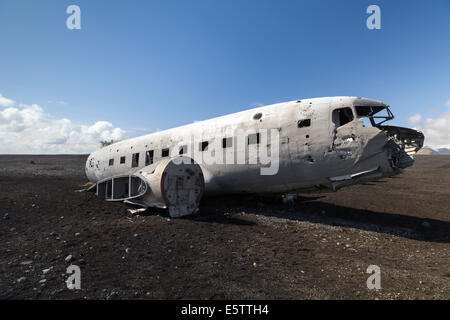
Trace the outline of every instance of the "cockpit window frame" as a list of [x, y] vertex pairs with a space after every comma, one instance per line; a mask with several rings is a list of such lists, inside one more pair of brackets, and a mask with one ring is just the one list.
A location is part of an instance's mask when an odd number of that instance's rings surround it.
[[[359, 118], [363, 118], [365, 117], [369, 119], [373, 127], [378, 127], [382, 125], [384, 123], [393, 119], [394, 119], [394, 116], [390, 109], [388, 105], [384, 105], [382, 106], [378, 105], [368, 106], [361, 106], [355, 105], [354, 108], [356, 114]], [[366, 114], [362, 114], [360, 111], [360, 108], [370, 108], [370, 112]], [[384, 110], [386, 110], [387, 114], [387, 116], [375, 116], [375, 114], [377, 114], [383, 111]], [[383, 120], [377, 123], [374, 119], [383, 119]], [[379, 110], [375, 110], [374, 108], [380, 108]]]

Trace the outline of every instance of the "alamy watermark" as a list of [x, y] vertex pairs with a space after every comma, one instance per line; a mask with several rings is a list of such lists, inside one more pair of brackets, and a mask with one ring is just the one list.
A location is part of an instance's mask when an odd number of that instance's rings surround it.
[[71, 5], [67, 7], [66, 12], [66, 13], [71, 15], [66, 19], [66, 25], [69, 30], [72, 30], [77, 29], [77, 30], [81, 29], [81, 10], [79, 6], [75, 5]]
[[70, 290], [80, 290], [81, 288], [81, 270], [79, 266], [75, 265], [71, 265], [67, 267], [66, 272], [69, 276], [66, 281], [67, 288]]
[[366, 271], [366, 273], [371, 274], [368, 278], [366, 283], [368, 289], [377, 289], [377, 290], [381, 289], [381, 270], [379, 266], [375, 265], [369, 265]]
[[[280, 138], [278, 129], [262, 129], [258, 130], [250, 129], [247, 130], [237, 129], [229, 132], [225, 131], [220, 135], [210, 136], [173, 137], [174, 141], [181, 141], [171, 147], [170, 152], [170, 158], [173, 158], [175, 163], [179, 163], [193, 159], [197, 164], [212, 165], [235, 165], [233, 164], [253, 165], [260, 170], [260, 175], [273, 175], [278, 174], [280, 158]], [[181, 154], [183, 158], [178, 157]]]
[[369, 30], [380, 29], [381, 29], [381, 10], [379, 6], [377, 5], [371, 5], [367, 7], [366, 12], [366, 13], [371, 15], [366, 19], [366, 25]]

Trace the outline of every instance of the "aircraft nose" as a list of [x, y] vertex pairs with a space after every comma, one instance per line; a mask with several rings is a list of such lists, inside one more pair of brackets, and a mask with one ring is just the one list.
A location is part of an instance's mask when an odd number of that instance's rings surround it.
[[424, 140], [424, 136], [422, 132], [412, 129], [408, 128], [396, 127], [387, 127], [388, 140], [386, 146], [389, 150], [391, 154], [393, 161], [393, 167], [396, 168], [403, 169], [412, 166], [414, 162], [414, 156], [423, 146]]

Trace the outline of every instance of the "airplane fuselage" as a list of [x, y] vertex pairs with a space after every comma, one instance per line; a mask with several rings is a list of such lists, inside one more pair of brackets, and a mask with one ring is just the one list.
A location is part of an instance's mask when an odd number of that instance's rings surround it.
[[[366, 126], [364, 122], [373, 106], [380, 109], [389, 108], [384, 102], [358, 97], [329, 97], [291, 101], [256, 108], [118, 142], [103, 148], [91, 154], [86, 162], [86, 174], [90, 181], [97, 183], [114, 177], [131, 175], [166, 158], [172, 158], [180, 154], [191, 158], [200, 165], [204, 178], [205, 194], [256, 193], [282, 193], [311, 190], [335, 190], [345, 185], [397, 174], [412, 163], [412, 154], [422, 147], [423, 134], [410, 129], [378, 125]], [[258, 157], [264, 148], [270, 162], [262, 163]], [[413, 144], [404, 143], [405, 137], [398, 138], [398, 130], [406, 134]], [[205, 161], [205, 154], [212, 151], [211, 155]], [[264, 167], [270, 174], [261, 174]]]

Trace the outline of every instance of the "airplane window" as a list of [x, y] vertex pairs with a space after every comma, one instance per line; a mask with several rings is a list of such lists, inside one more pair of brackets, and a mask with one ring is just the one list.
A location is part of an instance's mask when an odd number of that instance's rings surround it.
[[333, 124], [334, 122], [337, 128], [344, 125], [352, 121], [354, 118], [351, 108], [347, 107], [345, 108], [341, 108], [333, 110], [332, 117]]
[[169, 156], [169, 148], [164, 148], [166, 149], [162, 149], [162, 157], [166, 157]]
[[254, 120], [258, 120], [262, 118], [262, 113], [256, 113], [253, 117]]
[[311, 119], [306, 119], [302, 120], [299, 120], [298, 123], [298, 128], [307, 127], [309, 127], [311, 124]]
[[383, 106], [355, 106], [356, 112], [358, 116], [372, 116], [377, 113], [386, 108]]
[[249, 146], [251, 144], [259, 144], [260, 142], [260, 134], [258, 133], [254, 134], [250, 134], [248, 137], [248, 142]]
[[200, 146], [200, 151], [205, 151], [207, 149], [209, 142], [207, 141], [203, 141], [205, 142], [201, 142], [199, 148]]
[[154, 151], [152, 150], [150, 150], [146, 152], [146, 156], [145, 165], [148, 165], [153, 163]]
[[124, 157], [123, 155], [120, 159], [120, 164], [124, 164], [126, 159], [125, 155]]
[[187, 145], [183, 145], [185, 146], [181, 146], [179, 150], [179, 155], [181, 155], [187, 153]]
[[222, 143], [222, 147], [225, 148], [232, 147], [233, 138], [231, 137], [227, 138], [223, 138]]
[[139, 153], [134, 153], [132, 156], [132, 167], [138, 167], [139, 165]]
[[109, 166], [113, 166], [114, 164], [114, 159], [109, 159]]
[[369, 124], [367, 118], [372, 126], [379, 126], [385, 122], [390, 120], [394, 118], [394, 116], [390, 110], [388, 106], [355, 106], [357, 117], [363, 117], [363, 120], [366, 126]]

